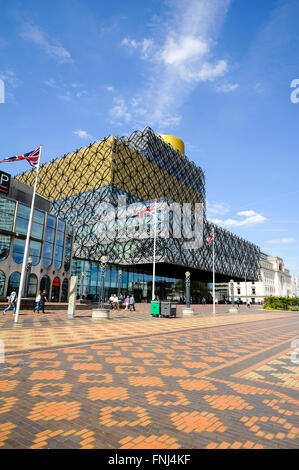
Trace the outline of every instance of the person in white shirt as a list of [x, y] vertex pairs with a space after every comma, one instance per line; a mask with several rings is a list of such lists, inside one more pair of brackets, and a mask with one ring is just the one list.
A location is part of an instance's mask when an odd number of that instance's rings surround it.
[[109, 299], [110, 309], [113, 309], [114, 295], [112, 294]]
[[3, 314], [5, 314], [8, 310], [13, 309], [13, 315], [15, 314], [16, 308], [17, 294], [15, 290], [14, 289], [11, 293], [8, 301], [9, 303], [8, 307], [5, 310], [4, 308]]
[[113, 305], [115, 309], [118, 309], [119, 307], [119, 300], [117, 295], [114, 296]]
[[40, 289], [37, 293], [35, 301], [36, 301], [36, 305], [33, 311], [35, 312], [36, 309], [37, 313], [39, 313], [40, 305], [41, 298], [40, 291]]

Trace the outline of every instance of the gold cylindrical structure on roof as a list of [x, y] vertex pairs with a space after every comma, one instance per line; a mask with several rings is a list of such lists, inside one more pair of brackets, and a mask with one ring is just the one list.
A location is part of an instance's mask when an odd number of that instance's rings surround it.
[[184, 143], [182, 140], [177, 137], [170, 135], [159, 135], [160, 138], [167, 143], [169, 143], [173, 148], [179, 152], [184, 155], [185, 154], [185, 150]]

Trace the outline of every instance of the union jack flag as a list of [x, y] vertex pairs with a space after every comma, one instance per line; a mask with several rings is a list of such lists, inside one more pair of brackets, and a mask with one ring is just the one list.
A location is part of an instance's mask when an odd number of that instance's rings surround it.
[[214, 238], [214, 232], [211, 232], [209, 237], [206, 239], [208, 244], [212, 243], [211, 242]]
[[140, 211], [135, 211], [132, 215], [131, 217], [135, 217], [140, 216], [141, 218], [145, 215], [152, 215], [155, 211], [155, 204], [151, 204], [151, 205]]
[[32, 167], [35, 168], [37, 167], [39, 158], [40, 156], [41, 147], [39, 147], [39, 148], [31, 152], [23, 154], [24, 155], [19, 155], [11, 157], [8, 157], [0, 161], [0, 163], [7, 162], [14, 162], [16, 161], [27, 160]]

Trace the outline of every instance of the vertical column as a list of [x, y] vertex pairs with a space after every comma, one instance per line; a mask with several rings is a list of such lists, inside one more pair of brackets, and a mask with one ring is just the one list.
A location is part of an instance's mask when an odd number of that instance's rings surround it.
[[77, 291], [77, 287], [78, 277], [77, 276], [73, 276], [71, 277], [69, 293], [68, 310], [68, 319], [73, 319], [75, 314], [76, 304]]

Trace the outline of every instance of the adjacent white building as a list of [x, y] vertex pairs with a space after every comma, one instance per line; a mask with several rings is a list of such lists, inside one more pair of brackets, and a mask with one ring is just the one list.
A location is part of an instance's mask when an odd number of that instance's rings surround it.
[[299, 297], [299, 278], [296, 278], [294, 275], [292, 278], [292, 293], [293, 297]]
[[235, 300], [239, 299], [243, 302], [245, 302], [249, 299], [253, 303], [262, 303], [265, 297], [273, 296], [286, 297], [293, 297], [293, 286], [292, 277], [289, 270], [285, 268], [283, 260], [279, 257], [275, 256], [270, 256], [263, 253], [262, 252], [260, 261], [261, 271], [260, 281], [240, 282], [234, 282], [234, 292]]

